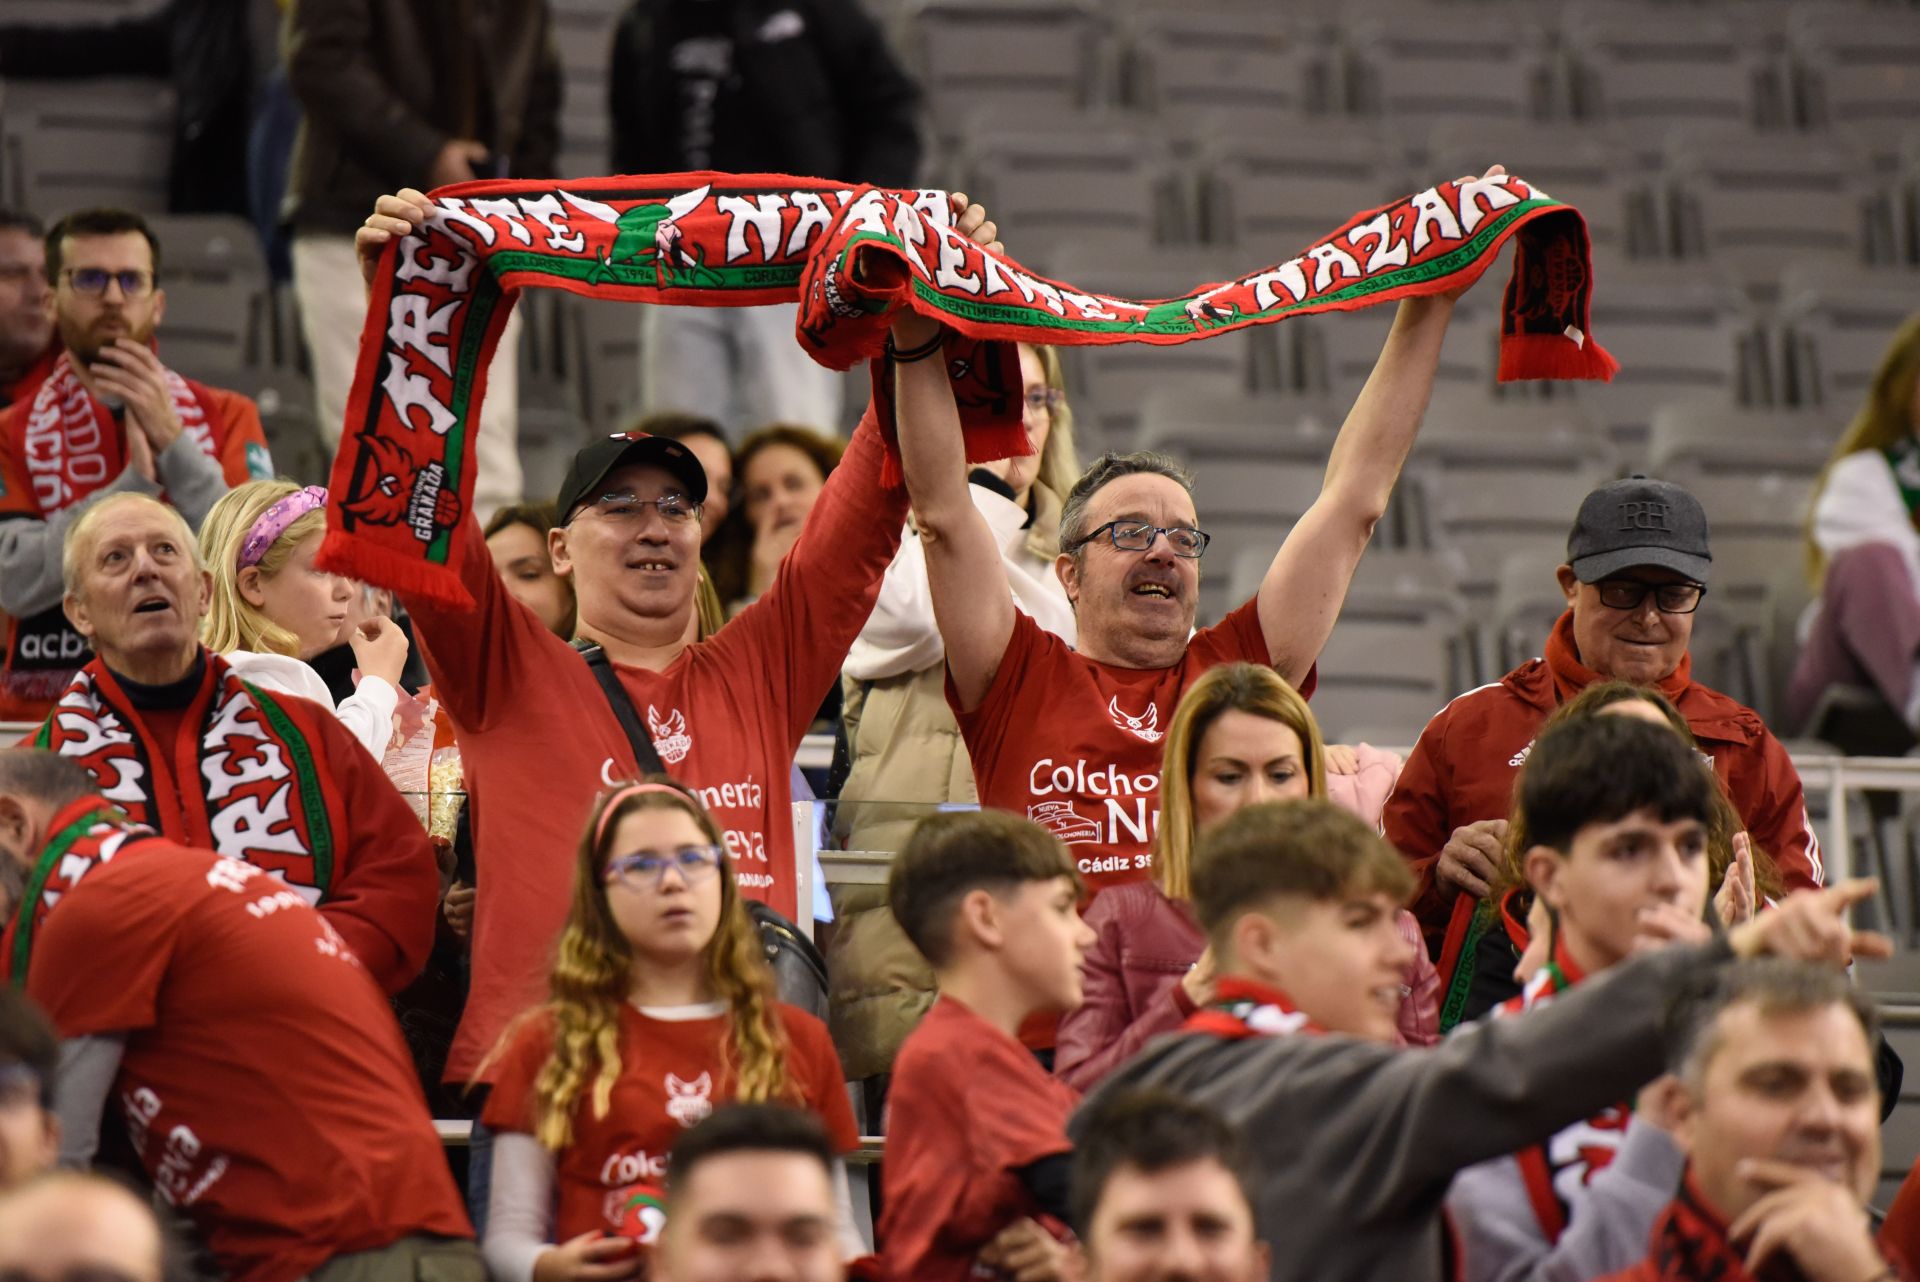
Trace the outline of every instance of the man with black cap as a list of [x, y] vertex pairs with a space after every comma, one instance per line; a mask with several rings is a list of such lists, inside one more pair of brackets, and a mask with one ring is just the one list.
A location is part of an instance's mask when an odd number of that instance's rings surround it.
[[[481, 1063], [513, 1016], [544, 999], [555, 939], [568, 910], [574, 853], [594, 796], [608, 785], [662, 767], [692, 787], [723, 832], [731, 868], [743, 893], [793, 917], [799, 913], [789, 782], [794, 754], [869, 614], [907, 518], [907, 491], [880, 485], [883, 445], [875, 411], [869, 408], [769, 590], [710, 639], [697, 640], [696, 604], [706, 474], [684, 442], [633, 432], [595, 442], [578, 453], [560, 488], [549, 546], [556, 572], [572, 580], [579, 609], [575, 635], [608, 662], [597, 669], [505, 591], [471, 514], [454, 533], [453, 563], [478, 607], [462, 611], [407, 596], [437, 698], [453, 719], [475, 808], [473, 823], [478, 879], [470, 995], [447, 1062], [446, 1081], [486, 1080]], [[425, 197], [410, 190], [382, 198], [359, 235], [363, 260], [426, 217]], [[958, 230], [990, 241], [994, 228], [977, 205], [955, 213]]]
[[1689, 647], [1695, 611], [1707, 589], [1711, 563], [1706, 515], [1697, 499], [1679, 485], [1639, 475], [1600, 486], [1581, 503], [1557, 577], [1568, 606], [1548, 638], [1543, 658], [1530, 660], [1495, 683], [1455, 698], [1430, 721], [1405, 765], [1383, 815], [1385, 835], [1420, 872], [1422, 887], [1414, 906], [1453, 993], [1454, 963], [1474, 954], [1468, 940], [1476, 902], [1488, 895], [1500, 868], [1514, 781], [1541, 724], [1555, 708], [1595, 682], [1619, 680], [1656, 688], [1685, 716], [1702, 753], [1710, 757], [1755, 845], [1771, 856], [1788, 890], [1818, 886], [1824, 881], [1820, 850], [1808, 820], [1800, 781], [1785, 749], [1754, 711], [1692, 679]]

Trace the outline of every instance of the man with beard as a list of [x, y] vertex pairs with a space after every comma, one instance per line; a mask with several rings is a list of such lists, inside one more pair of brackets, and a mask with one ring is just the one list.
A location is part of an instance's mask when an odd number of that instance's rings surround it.
[[53, 311], [39, 221], [24, 213], [0, 209], [0, 409], [32, 396], [50, 372], [60, 350], [54, 340]]
[[31, 398], [15, 402], [0, 418], [0, 608], [8, 617], [5, 655], [0, 655], [0, 720], [37, 720], [88, 656], [87, 645], [62, 617], [60, 547], [71, 522], [99, 495], [128, 492], [163, 497], [195, 527], [232, 483], [273, 475], [264, 434], [255, 405], [242, 395], [190, 381], [164, 366], [154, 352], [154, 338], [165, 311], [158, 242], [138, 213], [99, 208], [71, 214], [52, 227], [45, 241], [46, 276], [53, 282], [54, 315], [63, 352]]

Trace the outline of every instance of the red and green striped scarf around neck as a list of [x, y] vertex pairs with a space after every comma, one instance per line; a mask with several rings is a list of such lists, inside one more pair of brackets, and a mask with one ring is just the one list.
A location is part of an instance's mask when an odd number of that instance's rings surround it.
[[[1586, 224], [1575, 209], [1513, 175], [1445, 182], [1355, 217], [1289, 260], [1167, 300], [1127, 300], [1043, 278], [955, 232], [945, 192], [854, 188], [802, 177], [700, 173], [555, 182], [488, 180], [436, 189], [429, 222], [386, 248], [373, 289], [340, 447], [333, 466], [324, 567], [456, 607], [471, 604], [450, 563], [453, 530], [471, 505], [475, 431], [489, 360], [520, 291], [543, 286], [595, 298], [675, 305], [744, 306], [799, 301], [796, 341], [824, 366], [843, 370], [880, 354], [894, 303], [940, 320], [952, 331], [945, 353], [974, 462], [1028, 452], [1014, 344], [1178, 344], [1312, 313], [1357, 309], [1463, 287], [1485, 271], [1510, 239], [1517, 249], [1502, 308], [1499, 379], [1610, 379], [1618, 365], [1589, 335], [1591, 268]], [[874, 371], [885, 426], [886, 379]], [[883, 479], [897, 484], [895, 459]]]
[[114, 859], [129, 843], [152, 839], [158, 835], [149, 827], [133, 823], [124, 813], [94, 796], [65, 807], [52, 818], [46, 845], [31, 870], [0, 949], [0, 964], [5, 966], [8, 980], [17, 988], [24, 988], [34, 942], [50, 911], [94, 869]]

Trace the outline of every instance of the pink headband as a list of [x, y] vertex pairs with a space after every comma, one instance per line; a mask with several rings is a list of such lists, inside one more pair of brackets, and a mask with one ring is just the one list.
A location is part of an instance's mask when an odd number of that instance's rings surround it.
[[649, 793], [668, 793], [686, 802], [692, 800], [687, 793], [676, 787], [655, 783], [633, 783], [619, 787], [607, 795], [594, 830], [593, 842], [596, 847], [603, 838], [608, 825], [620, 802], [631, 796]]
[[236, 568], [242, 569], [258, 564], [268, 550], [287, 528], [302, 515], [324, 507], [328, 500], [328, 491], [324, 487], [308, 486], [284, 497], [270, 505], [254, 522], [241, 545]]

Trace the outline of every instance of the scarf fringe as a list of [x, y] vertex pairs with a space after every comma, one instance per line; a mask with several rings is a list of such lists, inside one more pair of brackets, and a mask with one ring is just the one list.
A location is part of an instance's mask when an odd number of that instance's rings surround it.
[[1496, 379], [1502, 383], [1541, 379], [1611, 381], [1620, 368], [1617, 360], [1589, 336], [1584, 343], [1578, 343], [1565, 335], [1502, 335]]

